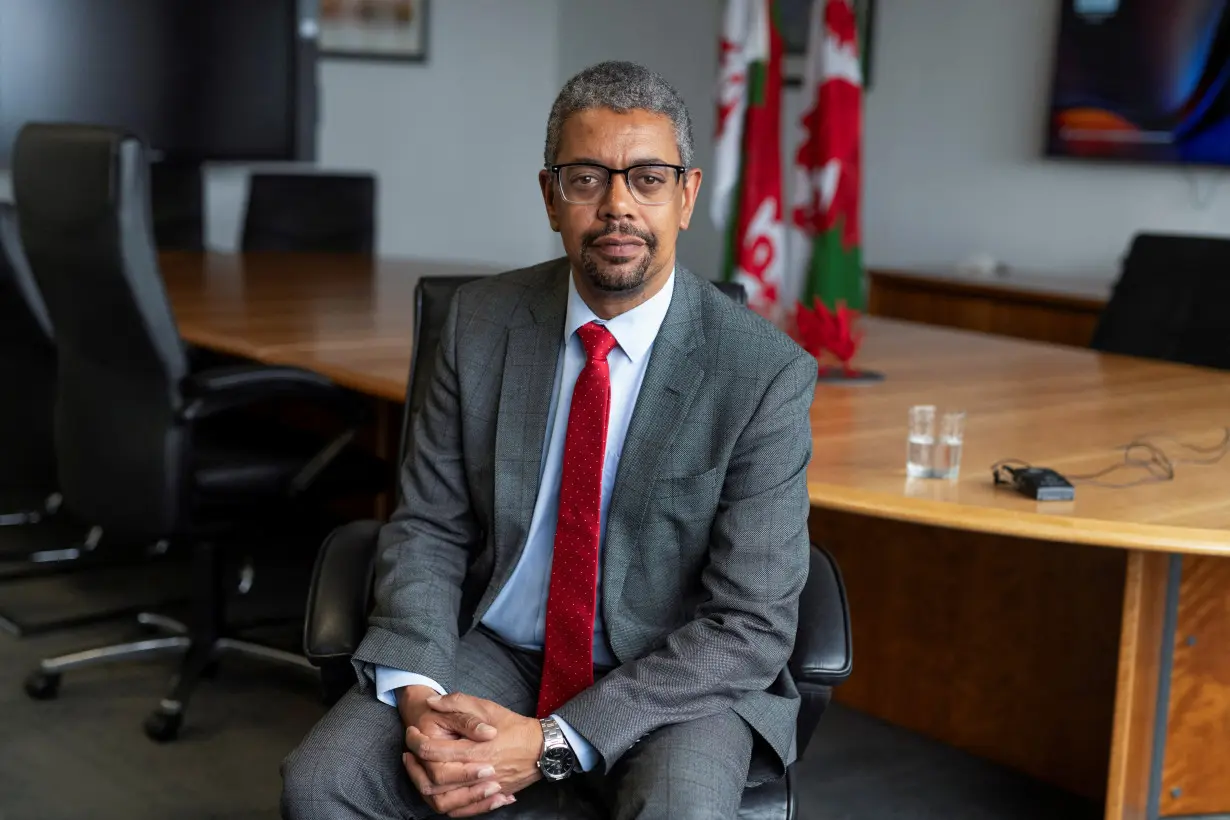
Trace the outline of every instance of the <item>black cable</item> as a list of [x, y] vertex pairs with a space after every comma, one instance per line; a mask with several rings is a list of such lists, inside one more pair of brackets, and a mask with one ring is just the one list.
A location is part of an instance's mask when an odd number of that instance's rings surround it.
[[1141, 443], [1153, 438], [1160, 438], [1167, 439], [1183, 449], [1202, 454], [1213, 454], [1208, 458], [1170, 459], [1173, 464], [1189, 463], [1194, 464], [1214, 464], [1220, 461], [1230, 450], [1230, 427], [1222, 427], [1222, 439], [1217, 444], [1207, 447], [1185, 442], [1172, 435], [1165, 433], [1148, 434], [1138, 437], [1133, 443]]
[[[1080, 483], [1112, 489], [1121, 489], [1151, 483], [1158, 483], [1173, 480], [1175, 476], [1175, 464], [1197, 464], [1206, 465], [1218, 463], [1230, 450], [1230, 427], [1222, 427], [1222, 440], [1217, 444], [1210, 446], [1191, 444], [1165, 433], [1153, 433], [1140, 436], [1121, 448], [1124, 452], [1123, 461], [1091, 473], [1074, 475], [1064, 474], [1064, 478], [1073, 484]], [[1012, 475], [1020, 469], [1031, 469], [1033, 465], [1021, 459], [1007, 458], [994, 463], [991, 467], [994, 484], [1012, 484], [1011, 480], [1005, 477], [1005, 473]], [[1148, 439], [1167, 439], [1182, 448], [1208, 457], [1180, 459], [1172, 458], [1160, 447]], [[1126, 468], [1143, 468], [1149, 475], [1124, 483], [1113, 483], [1098, 480], [1104, 476]], [[1020, 465], [1016, 469], [1008, 465]]]

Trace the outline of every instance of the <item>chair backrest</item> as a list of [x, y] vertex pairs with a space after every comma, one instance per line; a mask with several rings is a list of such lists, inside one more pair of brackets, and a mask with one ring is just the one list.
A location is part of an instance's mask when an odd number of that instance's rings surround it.
[[256, 173], [251, 175], [241, 241], [243, 251], [373, 253], [375, 245], [376, 181], [370, 174], [278, 174]]
[[397, 468], [407, 452], [408, 438], [414, 416], [420, 411], [426, 398], [428, 386], [434, 374], [440, 338], [452, 299], [458, 288], [481, 277], [475, 276], [424, 276], [416, 282], [414, 302], [412, 356], [403, 411]]
[[67, 506], [86, 519], [122, 532], [168, 531], [178, 518], [181, 501], [185, 431], [176, 419], [182, 405], [181, 384], [188, 371], [186, 355], [167, 300], [153, 245], [145, 145], [127, 133], [106, 128], [66, 124], [28, 124], [19, 131], [13, 150], [12, 181], [23, 246], [54, 326], [58, 361], [55, 438], [60, 487]]
[[713, 283], [716, 287], [734, 301], [739, 304], [745, 307], [747, 306], [747, 291], [743, 284], [736, 282], [723, 281]]
[[4, 394], [0, 409], [0, 488], [29, 490], [36, 494], [44, 494], [56, 489], [55, 456], [52, 426], [57, 365], [52, 326], [43, 300], [29, 267], [21, 242], [15, 205], [0, 202], [0, 381]]
[[1225, 317], [1230, 300], [1230, 239], [1160, 234], [1137, 234], [1132, 242], [1111, 298], [1100, 317], [1091, 346], [1097, 350], [1219, 368], [1230, 369], [1230, 322]]

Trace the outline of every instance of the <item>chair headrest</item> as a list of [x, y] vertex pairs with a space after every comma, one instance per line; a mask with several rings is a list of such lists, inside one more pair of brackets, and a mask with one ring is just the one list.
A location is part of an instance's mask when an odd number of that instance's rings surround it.
[[23, 212], [43, 224], [55, 225], [60, 232], [69, 233], [92, 225], [114, 213], [119, 192], [119, 163], [126, 153], [138, 158], [143, 149], [139, 140], [129, 132], [98, 126], [63, 123], [28, 123], [21, 129], [14, 143], [12, 170], [14, 192], [21, 203]]

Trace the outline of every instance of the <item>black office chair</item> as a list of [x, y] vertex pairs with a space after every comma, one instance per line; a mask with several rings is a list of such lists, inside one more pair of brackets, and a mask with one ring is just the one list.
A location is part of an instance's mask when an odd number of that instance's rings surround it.
[[376, 182], [373, 176], [366, 174], [279, 174], [253, 173], [251, 177], [241, 241], [242, 251], [373, 253], [375, 245]]
[[[65, 507], [79, 518], [134, 538], [190, 544], [193, 552], [193, 623], [190, 632], [166, 618], [146, 617], [143, 622], [181, 633], [44, 660], [26, 681], [27, 693], [36, 698], [55, 697], [63, 671], [144, 655], [185, 652], [168, 695], [146, 721], [146, 733], [156, 741], [176, 736], [191, 692], [220, 652], [236, 652], [306, 667], [304, 657], [239, 640], [225, 621], [226, 582], [222, 546], [242, 544], [245, 532], [257, 543], [300, 519], [340, 486], [367, 493], [387, 484], [387, 465], [360, 457], [347, 446], [365, 417], [353, 396], [318, 374], [290, 367], [240, 366], [192, 373], [164, 291], [152, 238], [145, 148], [136, 137], [106, 128], [60, 124], [31, 124], [21, 128], [13, 151], [12, 181], [24, 247], [55, 330], [59, 366], [54, 421], [56, 460]], [[282, 396], [310, 400], [338, 414], [345, 428], [322, 449], [280, 429], [237, 428], [232, 411]]]
[[[329, 535], [318, 553], [309, 594], [304, 640], [306, 657], [321, 670], [326, 703], [333, 704], [356, 682], [350, 658], [366, 633], [375, 565], [379, 521], [356, 521], [339, 528]], [[852, 668], [851, 634], [844, 586], [834, 559], [822, 550], [812, 547], [809, 579], [801, 597], [797, 637], [789, 666], [803, 698], [796, 731], [800, 759], [830, 699], [831, 688], [848, 678]], [[450, 301], [457, 288], [476, 277], [424, 277], [416, 287], [413, 355], [407, 392], [405, 424], [422, 407], [435, 365], [435, 354]], [[782, 780], [745, 791], [740, 818], [797, 818], [797, 790], [793, 765]], [[590, 816], [593, 810], [577, 808], [577, 816]], [[721, 288], [737, 298], [738, 290]], [[403, 429], [402, 446], [404, 451], [406, 434]], [[560, 815], [554, 808], [548, 816]]]
[[1230, 370], [1230, 323], [1225, 316], [1230, 300], [1230, 239], [1145, 233], [1134, 236], [1111, 298], [1100, 317], [1091, 346], [1097, 350]]
[[[52, 323], [22, 247], [15, 205], [0, 202], [0, 384], [5, 385], [0, 407], [0, 526], [33, 525], [55, 516], [61, 509], [52, 424], [57, 376], [57, 356]], [[0, 559], [6, 566], [0, 582], [8, 583], [59, 572], [96, 549], [102, 538], [102, 529], [70, 521], [36, 548], [0, 552]], [[0, 623], [19, 637], [109, 618], [132, 611], [131, 606], [29, 624], [12, 612], [0, 612]]]
[[4, 392], [0, 406], [0, 497], [4, 512], [0, 516], [0, 525], [33, 523], [58, 502], [54, 497], [57, 487], [52, 422], [57, 366], [55, 345], [50, 318], [29, 268], [20, 240], [15, 207], [10, 203], [0, 203], [0, 379]]

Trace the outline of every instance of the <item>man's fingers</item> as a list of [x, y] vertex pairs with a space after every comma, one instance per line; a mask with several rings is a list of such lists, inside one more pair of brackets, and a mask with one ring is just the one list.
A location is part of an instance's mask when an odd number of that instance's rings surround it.
[[463, 737], [478, 741], [487, 741], [494, 740], [497, 735], [496, 728], [485, 722], [479, 715], [468, 712], [446, 712], [433, 715], [434, 719], [450, 728]]
[[491, 753], [490, 745], [483, 743], [477, 743], [467, 740], [449, 740], [428, 737], [414, 727], [410, 727], [406, 733], [406, 746], [421, 761], [443, 763], [469, 763], [486, 761]]
[[458, 787], [475, 785], [488, 780], [495, 780], [496, 769], [488, 763], [439, 763], [418, 761], [427, 774], [428, 779], [433, 786], [432, 792], [436, 793], [450, 790]]
[[485, 741], [494, 739], [498, 731], [489, 722], [491, 709], [495, 704], [489, 701], [462, 693], [454, 693], [449, 695], [432, 697], [427, 700], [427, 705], [459, 733], [474, 740]]
[[501, 787], [496, 781], [489, 781], [463, 786], [438, 787], [433, 785], [426, 769], [412, 754], [404, 753], [403, 762], [415, 786], [428, 804], [436, 813], [444, 813], [464, 809], [470, 806], [479, 805], [483, 806], [482, 811], [487, 811], [491, 796], [498, 796]]
[[467, 807], [447, 812], [449, 817], [456, 818], [473, 817], [516, 802], [516, 798], [512, 795], [498, 794], [493, 797], [482, 800]]
[[427, 773], [423, 766], [410, 753], [403, 753], [402, 759], [403, 764], [415, 787], [424, 797], [429, 797], [432, 793], [433, 786]]
[[465, 712], [480, 715], [485, 717], [492, 702], [459, 692], [447, 695], [428, 698], [426, 702], [431, 709], [438, 712]]
[[441, 814], [449, 814], [459, 811], [473, 809], [468, 816], [489, 811], [493, 800], [500, 798], [501, 786], [495, 782], [488, 782], [470, 786], [456, 788], [437, 795], [424, 795], [424, 798], [434, 811]]

